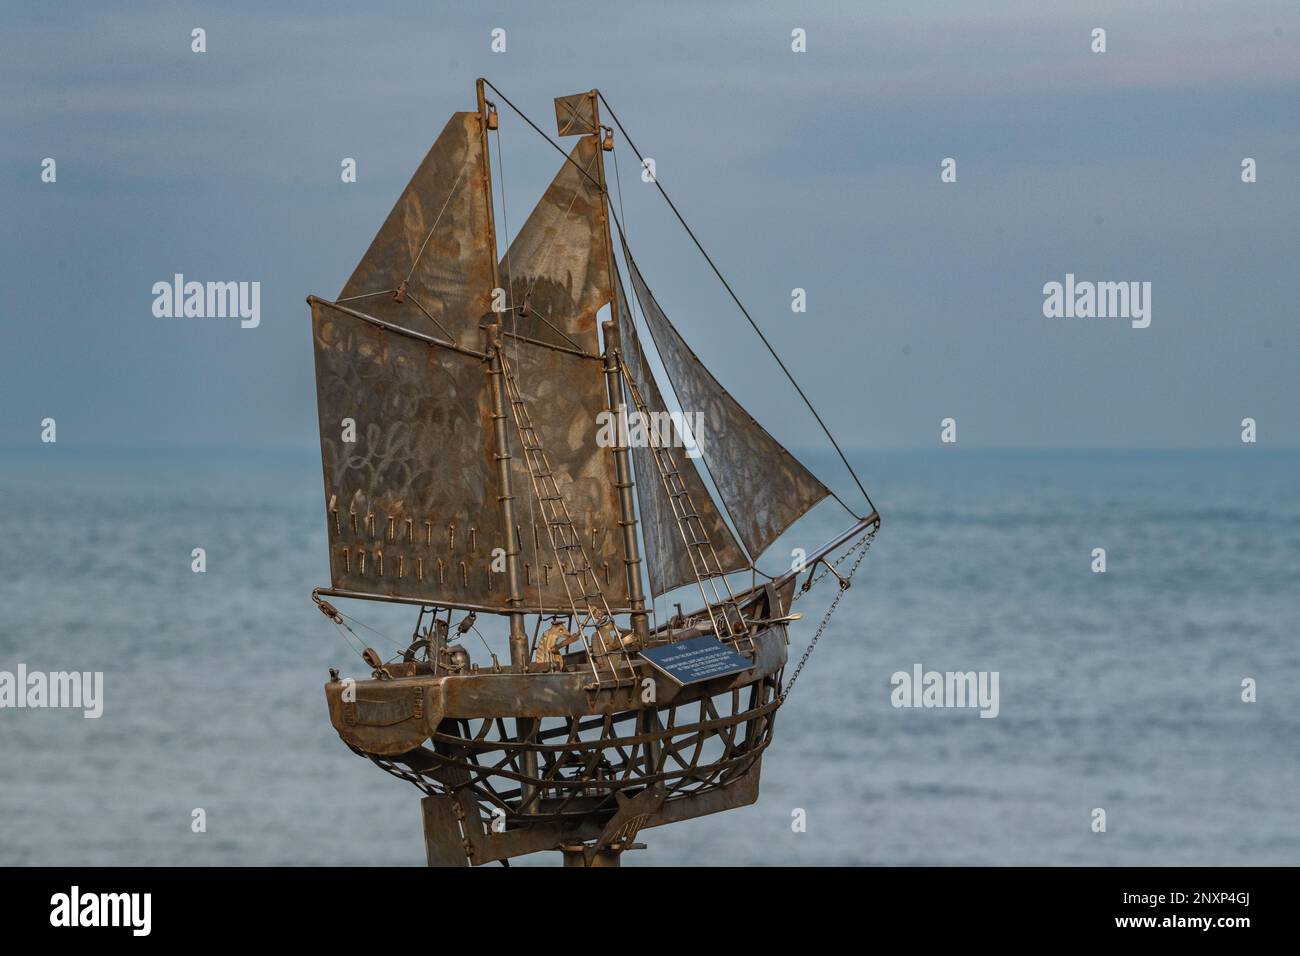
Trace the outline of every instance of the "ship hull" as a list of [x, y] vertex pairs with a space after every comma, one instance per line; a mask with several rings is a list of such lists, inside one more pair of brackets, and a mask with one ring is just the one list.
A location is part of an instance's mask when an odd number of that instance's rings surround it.
[[[628, 847], [638, 830], [753, 803], [757, 798], [762, 754], [771, 741], [788, 643], [785, 623], [768, 623], [751, 629], [753, 666], [743, 673], [681, 686], [640, 659], [635, 659], [636, 676], [609, 687], [593, 682], [590, 670], [575, 660], [566, 671], [521, 673], [505, 668], [457, 674], [421, 675], [412, 664], [388, 665], [393, 679], [331, 682], [325, 686], [331, 722], [349, 748], [423, 790], [426, 844], [430, 864], [489, 862], [539, 850], [586, 844], [589, 848]], [[771, 587], [761, 590], [749, 612], [757, 619], [773, 617], [767, 610], [789, 606]], [[652, 639], [665, 640], [670, 634], [661, 630]]]

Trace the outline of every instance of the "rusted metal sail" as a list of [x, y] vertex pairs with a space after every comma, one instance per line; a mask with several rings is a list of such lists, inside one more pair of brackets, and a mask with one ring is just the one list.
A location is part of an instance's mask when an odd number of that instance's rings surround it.
[[712, 477], [741, 539], [755, 558], [800, 517], [831, 492], [745, 411], [711, 374], [672, 325], [645, 284], [624, 241], [623, 246], [632, 284], [662, 362], [685, 413], [703, 413], [704, 435], [697, 436]]
[[[502, 561], [493, 559], [504, 538], [491, 428], [491, 395], [483, 359], [480, 322], [491, 306], [494, 258], [487, 168], [479, 113], [454, 113], [411, 179], [335, 303], [311, 299], [332, 584], [335, 591], [500, 611], [508, 608], [508, 584]], [[416, 334], [380, 328], [368, 316]]]
[[488, 181], [479, 113], [454, 113], [421, 163], [340, 294], [339, 302], [385, 321], [470, 348], [480, 347], [479, 318], [489, 313], [493, 286], [492, 267], [495, 249], [490, 248]]
[[[619, 521], [618, 489], [613, 453], [598, 443], [597, 413], [607, 410], [608, 400], [602, 361], [508, 339], [504, 348], [514, 370], [517, 384], [555, 474], [559, 489], [610, 610], [630, 609]], [[515, 514], [519, 530], [525, 610], [536, 610], [540, 593], [543, 607], [568, 610], [569, 605], [557, 559], [548, 538], [544, 513], [536, 497], [516, 427], [511, 422], [512, 486], [516, 497]]]
[[[636, 476], [640, 519], [646, 554], [645, 558], [652, 594], [658, 596], [683, 585], [696, 583], [697, 577], [669, 495], [664, 485], [652, 448], [644, 443], [635, 443], [631, 451]], [[716, 551], [720, 569], [727, 572], [749, 567], [748, 562], [716, 505], [693, 460], [686, 456], [681, 434], [670, 423], [672, 456], [683, 484], [693, 503], [710, 542]], [[652, 415], [666, 413], [667, 409], [640, 342], [621, 282], [617, 280], [616, 288], [619, 335], [623, 359], [647, 411]], [[629, 406], [629, 414], [637, 410]]]
[[377, 326], [318, 299], [311, 302], [332, 585], [335, 589], [367, 595], [417, 599], [446, 605], [506, 609], [508, 596], [506, 576], [493, 562], [493, 549], [504, 546], [489, 422], [491, 409], [487, 377], [480, 359]]
[[501, 283], [509, 286], [515, 321], [506, 320], [504, 329], [532, 339], [593, 354], [599, 351], [596, 312], [611, 300], [609, 265], [604, 227], [605, 208], [599, 185], [599, 147], [595, 136], [582, 136], [513, 241], [497, 269]]

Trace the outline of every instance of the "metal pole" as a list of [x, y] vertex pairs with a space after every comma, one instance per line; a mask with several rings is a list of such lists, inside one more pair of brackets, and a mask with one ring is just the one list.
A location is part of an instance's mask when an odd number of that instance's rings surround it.
[[[529, 664], [529, 645], [525, 627], [519, 563], [520, 550], [514, 512], [505, 406], [505, 387], [501, 355], [502, 331], [501, 315], [497, 313], [485, 332], [491, 379], [495, 454], [500, 492], [500, 509], [504, 530], [509, 600], [512, 610], [509, 616], [509, 642], [511, 663], [516, 670], [525, 671]], [[483, 78], [478, 78], [476, 90], [481, 139], [488, 230], [492, 252], [493, 288], [499, 287], [495, 227], [487, 130], [487, 116]], [[535, 750], [523, 749], [520, 755], [520, 773], [536, 779], [538, 773], [538, 758]], [[517, 718], [515, 722], [516, 738], [524, 743], [535, 735], [538, 723], [530, 718]], [[521, 782], [520, 805], [525, 806], [532, 802], [532, 813], [536, 810], [536, 786]]]
[[[642, 579], [642, 561], [637, 533], [637, 515], [633, 495], [633, 483], [628, 448], [623, 442], [624, 432], [622, 415], [625, 409], [625, 400], [620, 369], [619, 338], [616, 314], [603, 324], [604, 340], [603, 354], [609, 404], [618, 424], [614, 449], [620, 514], [619, 523], [622, 530], [625, 570], [633, 630], [643, 642], [648, 638], [648, 621]], [[605, 241], [610, 289], [609, 294], [611, 312], [616, 313], [618, 306], [614, 286], [616, 274], [609, 220], [606, 204], [609, 200], [606, 184], [597, 90], [589, 92], [598, 156], [597, 171], [601, 197], [599, 216]]]
[[[509, 637], [511, 664], [521, 669], [528, 664], [528, 643], [524, 620], [519, 561], [520, 550], [514, 512], [506, 418], [503, 372], [500, 358], [501, 318], [497, 313], [486, 333], [492, 389], [494, 439], [499, 488], [500, 512], [504, 528], [506, 566], [510, 605], [513, 610], [509, 616]], [[495, 227], [488, 142], [484, 81], [481, 77], [476, 84], [481, 146], [483, 157], [483, 184], [487, 214], [487, 226], [492, 254], [492, 273], [494, 290], [498, 286]]]

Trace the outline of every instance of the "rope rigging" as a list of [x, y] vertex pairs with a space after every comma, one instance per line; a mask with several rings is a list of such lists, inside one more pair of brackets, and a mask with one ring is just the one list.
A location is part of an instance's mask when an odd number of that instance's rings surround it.
[[[535, 311], [539, 319], [565, 340], [574, 341], [542, 311], [529, 306], [529, 295], [539, 278], [535, 274], [527, 284], [522, 305], [515, 302], [510, 245], [507, 240], [504, 264], [510, 334], [514, 340], [512, 361], [507, 361], [505, 343], [495, 345], [502, 382], [534, 492], [529, 497], [529, 524], [533, 530], [532, 558], [540, 568], [541, 548], [537, 533], [536, 509], [540, 506], [552, 550], [556, 554], [571, 611], [570, 621], [587, 646], [587, 659], [598, 686], [636, 673], [620, 640], [607, 641], [602, 629], [613, 618], [588, 557], [572, 527], [572, 521], [515, 377], [522, 368], [519, 318]], [[713, 601], [706, 595], [704, 604], [717, 635], [735, 644], [752, 637], [724, 571], [679, 474], [670, 449], [654, 448], [654, 461], [669, 498], [701, 592], [707, 582], [713, 585]], [[875, 505], [831, 430], [657, 178], [649, 178], [716, 277], [782, 371], [846, 467], [874, 515]], [[841, 588], [780, 695], [783, 701], [800, 674], [871, 545], [879, 522], [834, 562], [819, 558], [794, 601], [831, 574], [837, 577]], [[582, 178], [561, 218], [569, 217], [585, 181], [596, 188], [621, 237], [626, 238], [625, 216], [617, 151], [612, 148], [617, 194], [617, 208], [600, 171], [592, 172], [603, 142], [590, 163], [579, 163], [491, 82], [482, 83], [577, 170]], [[409, 280], [466, 174], [462, 168], [410, 265]], [[487, 127], [495, 132], [502, 221], [506, 237], [510, 236], [501, 132], [494, 121]], [[331, 618], [347, 642], [363, 643], [348, 621], [384, 637], [366, 624], [336, 612]], [[634, 409], [645, 411], [644, 402], [617, 350], [613, 355], [619, 377], [626, 382]], [[646, 160], [602, 93], [593, 92], [644, 167]], [[528, 653], [529, 660], [535, 655], [545, 606], [539, 578], [536, 596], [537, 623]], [[551, 231], [535, 269], [539, 275], [555, 253], [559, 231]], [[413, 304], [443, 334], [453, 338], [434, 314], [412, 295]], [[847, 577], [834, 569], [857, 552]], [[855, 517], [862, 518], [832, 491], [833, 498]], [[758, 570], [750, 560], [751, 577], [772, 577]], [[362, 299], [385, 292], [368, 292], [351, 298]], [[475, 627], [475, 633], [491, 654], [488, 643]], [[636, 304], [628, 303], [635, 327]], [[657, 618], [657, 603], [652, 599], [651, 614]], [[726, 591], [718, 591], [719, 576]], [[817, 562], [826, 568], [818, 575]]]
[[[781, 369], [815, 419], [847, 470], [872, 511], [876, 511], [874, 503], [841, 447], [813, 404], [709, 254], [656, 177], [651, 177], [652, 182], [709, 266], [712, 271]], [[529, 126], [603, 193], [608, 194], [602, 185], [570, 157], [568, 153], [522, 111], [498, 88], [484, 78], [483, 83], [491, 89]], [[603, 94], [597, 91], [598, 98], [644, 167], [645, 159]], [[610, 209], [610, 213], [621, 236], [626, 237], [621, 215]], [[856, 518], [863, 518], [845, 503], [840, 496], [832, 491], [834, 499]]]
[[[863, 484], [828, 427], [786, 365], [757, 324], [734, 290], [669, 196], [656, 176], [651, 176], [652, 182], [709, 266], [797, 392], [814, 417], [839, 456], [872, 511], [875, 507]], [[598, 90], [597, 94], [617, 127], [644, 167], [645, 158], [635, 144], [605, 97]], [[840, 503], [856, 517], [864, 517], [853, 512], [841, 499]], [[621, 222], [619, 227], [622, 234]]]
[[[837, 441], [813, 404], [752, 316], [657, 178], [652, 176], [652, 182], [715, 275], [814, 417], [862, 494], [873, 514], [876, 510], [868, 492]], [[839, 578], [841, 588], [787, 686], [787, 691], [799, 674], [837, 607], [879, 527], [879, 523], [834, 563], [822, 561], [826, 569], [819, 575], [812, 575], [792, 600], [796, 600], [831, 573]], [[618, 199], [618, 211], [614, 211], [607, 189], [569, 156], [567, 152], [489, 81], [484, 80], [485, 85], [492, 89], [519, 117], [605, 195], [610, 214], [621, 237], [626, 239], [625, 212], [622, 201], [621, 178], [616, 149], [614, 151], [615, 181]], [[644, 167], [645, 159], [603, 94], [597, 91], [597, 95], [614, 123]], [[847, 577], [840, 577], [834, 568], [860, 548], [861, 552]], [[862, 518], [832, 490], [832, 497], [854, 517]], [[751, 568], [756, 576], [759, 572], [756, 566]], [[621, 373], [627, 377], [625, 365]], [[635, 395], [635, 386], [628, 382]]]

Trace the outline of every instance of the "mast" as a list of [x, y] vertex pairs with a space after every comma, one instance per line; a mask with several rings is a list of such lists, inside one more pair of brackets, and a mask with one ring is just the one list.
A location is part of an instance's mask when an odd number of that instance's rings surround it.
[[[530, 656], [524, 621], [519, 562], [520, 548], [514, 510], [511, 476], [511, 459], [507, 435], [506, 390], [503, 365], [501, 312], [494, 312], [492, 321], [485, 329], [485, 343], [489, 356], [489, 373], [491, 377], [492, 418], [499, 489], [500, 511], [504, 532], [510, 612], [509, 617], [509, 646], [512, 666], [526, 672]], [[495, 220], [492, 198], [491, 171], [487, 132], [488, 122], [483, 77], [476, 80], [476, 94], [483, 154], [483, 182], [487, 206], [487, 224], [491, 249], [493, 289], [499, 288], [496, 251]], [[514, 721], [517, 740], [526, 741], [536, 733], [538, 722], [531, 718], [519, 717]], [[526, 775], [534, 778], [538, 773], [537, 752], [529, 748], [521, 757], [521, 768]], [[527, 806], [536, 797], [536, 788], [522, 783], [520, 790], [521, 806]]]
[[622, 532], [626, 575], [633, 631], [643, 640], [648, 637], [648, 625], [642, 581], [642, 564], [637, 531], [638, 520], [633, 495], [633, 481], [628, 449], [623, 440], [625, 433], [622, 418], [625, 401], [622, 378], [620, 370], [621, 356], [617, 317], [618, 301], [613, 287], [617, 277], [607, 205], [609, 200], [605, 174], [604, 153], [597, 89], [589, 91], [594, 131], [598, 141], [597, 173], [602, 200], [599, 213], [610, 280], [610, 318], [603, 323], [604, 347], [602, 354], [607, 381], [610, 409], [617, 419], [616, 441], [612, 450], [615, 458], [619, 501], [619, 521]]
[[[500, 513], [503, 526], [510, 611], [509, 616], [509, 644], [512, 666], [526, 668], [529, 660], [528, 642], [524, 625], [523, 598], [520, 581], [519, 555], [520, 551], [514, 509], [510, 469], [511, 458], [508, 444], [501, 348], [501, 316], [499, 311], [485, 328], [486, 350], [489, 355], [489, 372], [491, 376], [493, 436], [499, 488]], [[482, 170], [490, 248], [494, 250], [492, 257], [492, 288], [499, 288], [496, 264], [496, 240], [487, 131], [487, 113], [483, 77], [476, 81], [476, 94], [483, 159]]]

